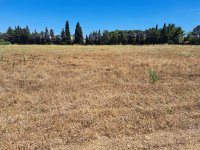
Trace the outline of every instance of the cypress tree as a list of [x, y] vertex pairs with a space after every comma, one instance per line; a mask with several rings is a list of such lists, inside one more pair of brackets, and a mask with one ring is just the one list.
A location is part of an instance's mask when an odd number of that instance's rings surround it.
[[38, 44], [39, 43], [38, 40], [38, 34], [36, 30], [32, 33], [31, 40], [32, 38], [31, 43], [34, 44]]
[[89, 38], [86, 34], [86, 39], [85, 44], [88, 45], [90, 44]]
[[97, 36], [98, 40], [97, 38], [98, 42], [96, 43], [100, 45], [102, 43], [101, 36], [101, 31], [99, 29]]
[[44, 36], [45, 41], [44, 44], [50, 44], [50, 36], [48, 28], [46, 26]]
[[41, 37], [40, 33], [38, 33], [35, 29], [35, 44], [41, 44], [40, 41], [40, 35]]
[[29, 39], [30, 41], [31, 35], [30, 30], [28, 26], [25, 26], [27, 27], [23, 30], [24, 34], [24, 44], [29, 44]]
[[66, 44], [66, 36], [65, 31], [66, 30], [62, 29], [61, 34], [61, 40], [62, 44]]
[[54, 43], [55, 41], [55, 37], [53, 29], [50, 29], [50, 37], [51, 43]]
[[43, 35], [45, 35], [43, 31], [41, 31], [40, 34], [40, 44], [45, 44], [45, 36]]
[[93, 37], [92, 33], [90, 33], [88, 38], [89, 40], [89, 44], [92, 45], [94, 44]]
[[65, 27], [66, 41], [67, 44], [71, 44], [71, 36], [69, 27], [69, 23], [70, 22], [66, 21]]
[[50, 35], [51, 39], [55, 37], [53, 29], [50, 29]]
[[158, 25], [156, 25], [156, 30], [158, 30]]
[[83, 38], [83, 34], [82, 29], [79, 22], [78, 22], [76, 26], [75, 33], [75, 38], [74, 43], [77, 44], [84, 44]]
[[18, 27], [15, 27], [14, 34], [14, 43], [21, 44], [21, 40], [22, 38], [21, 37], [22, 33], [21, 35], [21, 30], [22, 30], [20, 26], [16, 26]]
[[14, 31], [10, 26], [7, 30], [6, 36], [6, 40], [7, 40], [13, 44], [15, 42], [14, 39]]
[[161, 42], [162, 40], [162, 44], [166, 44], [168, 41], [167, 28], [166, 23], [165, 23], [162, 30], [161, 34], [161, 38], [162, 39]]

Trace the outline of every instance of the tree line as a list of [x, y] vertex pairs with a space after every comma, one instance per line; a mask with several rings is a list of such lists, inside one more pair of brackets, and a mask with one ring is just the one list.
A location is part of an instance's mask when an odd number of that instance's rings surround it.
[[1, 33], [0, 35], [0, 39], [2, 39], [11, 43], [12, 44], [38, 44], [42, 45], [55, 44], [61, 45], [74, 44], [84, 44], [84, 41], [82, 29], [79, 22], [77, 23], [74, 36], [71, 36], [69, 25], [69, 23], [70, 22], [66, 21], [65, 26], [66, 27], [62, 29], [60, 34], [59, 35], [55, 35], [53, 29], [49, 29], [46, 27], [44, 31], [38, 32], [35, 29], [35, 31], [31, 33], [29, 27], [27, 26], [24, 28], [20, 28], [22, 27], [18, 26], [13, 29], [10, 27], [8, 28], [6, 33]]
[[120, 45], [118, 44], [125, 45], [142, 45], [147, 44], [145, 45], [156, 44], [196, 44], [196, 45], [200, 44], [200, 26], [198, 26], [191, 32], [189, 32], [186, 36], [184, 30], [180, 27], [176, 27], [175, 24], [167, 24], [169, 25], [164, 24], [162, 28], [158, 28], [158, 26], [151, 28], [147, 30], [118, 30], [110, 32], [108, 31], [103, 31], [103, 33], [101, 33], [100, 29], [99, 31], [95, 31], [89, 34], [89, 36], [86, 35], [85, 42], [88, 45]]
[[66, 21], [65, 26], [58, 35], [55, 35], [53, 29], [44, 28], [46, 29], [40, 32], [35, 31], [31, 33], [28, 26], [22, 28], [18, 26], [14, 28], [9, 27], [6, 33], [0, 33], [0, 41], [9, 42], [12, 44], [37, 44], [46, 45], [51, 44], [66, 45], [77, 44], [84, 45], [82, 44], [89, 45], [133, 45], [166, 44], [189, 44], [200, 45], [200, 25], [194, 28], [192, 32], [185, 34], [184, 30], [180, 27], [178, 27], [174, 24], [165, 24], [160, 29], [158, 26], [145, 30], [125, 30], [105, 31], [101, 32], [100, 30], [92, 32], [84, 38], [83, 33], [81, 26], [79, 22], [76, 24], [75, 33], [74, 35], [71, 35], [70, 30], [69, 23], [70, 22]]

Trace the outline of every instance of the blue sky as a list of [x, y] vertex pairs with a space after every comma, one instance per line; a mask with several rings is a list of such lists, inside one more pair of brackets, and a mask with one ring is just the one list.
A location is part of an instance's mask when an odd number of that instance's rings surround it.
[[184, 30], [189, 31], [193, 29], [196, 25], [200, 25], [200, 0], [0, 0], [0, 31], [3, 32], [7, 30], [8, 26], [15, 27], [13, 26], [19, 25], [23, 27], [28, 25], [32, 32], [35, 28], [38, 31], [44, 30], [45, 27], [52, 28], [54, 29], [56, 33], [60, 33], [61, 30], [65, 23], [65, 20], [69, 20], [71, 32], [74, 33], [74, 28], [77, 22], [80, 21], [84, 33], [87, 34], [91, 31], [100, 29], [103, 30], [128, 29], [146, 29], [154, 26], [157, 24], [161, 27], [165, 23], [174, 23], [177, 25], [182, 26]]

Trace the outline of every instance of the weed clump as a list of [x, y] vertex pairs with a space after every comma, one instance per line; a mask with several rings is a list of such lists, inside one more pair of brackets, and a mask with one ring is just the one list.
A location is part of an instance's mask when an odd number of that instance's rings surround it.
[[149, 82], [152, 84], [156, 83], [159, 79], [159, 78], [155, 69], [151, 69], [149, 73]]

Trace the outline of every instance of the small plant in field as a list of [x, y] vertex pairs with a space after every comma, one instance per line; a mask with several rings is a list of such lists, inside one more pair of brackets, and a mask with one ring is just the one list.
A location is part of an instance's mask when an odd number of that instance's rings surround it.
[[149, 81], [152, 85], [153, 84], [157, 81], [159, 80], [159, 78], [155, 69], [151, 69], [149, 73]]

